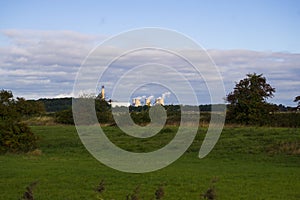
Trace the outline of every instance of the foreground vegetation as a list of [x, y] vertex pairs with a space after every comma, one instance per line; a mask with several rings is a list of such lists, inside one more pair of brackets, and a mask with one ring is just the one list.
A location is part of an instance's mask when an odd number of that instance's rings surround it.
[[27, 101], [23, 98], [14, 99], [12, 92], [3, 90], [0, 90], [0, 154], [7, 152], [15, 153], [20, 152], [27, 152], [36, 148], [37, 143], [37, 139], [30, 129], [27, 125], [21, 122], [22, 118], [29, 115], [32, 115], [43, 112], [43, 106], [39, 103], [35, 102]]
[[[1, 176], [0, 183], [0, 199], [19, 199], [23, 195], [26, 186], [33, 182], [38, 181], [33, 190], [35, 199], [125, 199], [128, 194], [133, 194], [135, 189], [138, 188], [137, 195], [139, 199], [155, 199], [155, 191], [161, 186], [164, 192], [164, 199], [201, 199], [203, 194], [211, 187], [211, 180], [216, 178], [215, 190], [218, 199], [300, 199], [300, 193], [300, 129], [290, 128], [265, 128], [245, 127], [225, 128], [219, 141], [213, 151], [206, 157], [200, 160], [197, 155], [206, 130], [201, 128], [194, 142], [186, 153], [178, 160], [169, 166], [159, 171], [143, 174], [133, 174], [118, 172], [103, 165], [93, 158], [82, 145], [74, 126], [33, 126], [32, 130], [39, 138], [39, 149], [25, 154], [8, 154], [0, 155], [0, 172]], [[166, 128], [153, 138], [138, 140], [125, 135], [116, 127], [104, 127], [105, 131], [111, 140], [121, 147], [135, 152], [148, 151], [162, 147], [171, 140], [177, 128], [171, 126]], [[100, 193], [96, 191], [102, 179], [105, 184], [105, 190]]]

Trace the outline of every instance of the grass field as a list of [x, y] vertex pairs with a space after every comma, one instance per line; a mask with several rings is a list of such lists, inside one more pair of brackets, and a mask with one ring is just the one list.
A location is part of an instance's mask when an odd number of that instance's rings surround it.
[[[130, 194], [139, 185], [139, 198], [149, 200], [155, 198], [154, 193], [159, 186], [163, 185], [165, 195], [164, 199], [172, 199], [177, 200], [184, 199], [188, 200], [201, 199], [201, 194], [205, 193], [211, 185], [211, 180], [215, 178], [219, 180], [214, 184], [218, 200], [241, 199], [253, 200], [258, 199], [300, 199], [300, 129], [281, 128], [229, 127], [224, 129], [221, 137], [213, 151], [203, 159], [198, 159], [198, 152], [206, 129], [200, 129], [195, 141], [184, 155], [178, 160], [169, 166], [159, 171], [143, 174], [133, 174], [120, 172], [106, 167], [91, 156], [82, 145], [74, 126], [33, 126], [32, 131], [41, 138], [39, 142], [42, 153], [11, 155], [12, 154], [0, 155], [0, 199], [18, 199], [23, 195], [26, 186], [35, 181], [39, 181], [34, 190], [34, 199], [73, 199], [126, 199], [126, 195]], [[161, 147], [173, 138], [176, 127], [169, 127], [153, 138], [140, 140], [131, 138], [123, 134], [115, 127], [104, 127], [105, 131], [111, 140], [123, 148], [136, 152], [149, 151]], [[98, 195], [95, 189], [101, 180], [105, 180], [105, 191]]]

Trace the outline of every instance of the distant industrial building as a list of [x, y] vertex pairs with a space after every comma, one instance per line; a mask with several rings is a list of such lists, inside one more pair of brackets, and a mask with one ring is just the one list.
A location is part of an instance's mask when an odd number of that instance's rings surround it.
[[152, 96], [145, 98], [144, 103], [140, 100], [142, 99], [141, 97], [133, 98], [132, 101], [132, 105], [136, 107], [142, 106], [145, 105], [149, 106], [156, 105], [164, 105], [164, 98], [160, 97], [155, 99], [155, 100], [152, 104], [151, 99], [154, 97]]
[[151, 106], [151, 99], [149, 97], [145, 99], [145, 105], [150, 106]]
[[160, 97], [158, 98], [156, 98], [155, 101], [155, 105], [164, 105], [164, 98]]
[[141, 102], [141, 98], [133, 98], [132, 103], [133, 106], [138, 107], [142, 105]]
[[[107, 102], [109, 103], [113, 106], [111, 107], [119, 107], [123, 106], [127, 107], [131, 105], [137, 107], [145, 105], [149, 106], [156, 105], [165, 105], [165, 101], [164, 103], [165, 97], [167, 97], [171, 94], [168, 92], [166, 92], [162, 94], [162, 96], [155, 99], [154, 102], [151, 102], [154, 97], [155, 96], [151, 96], [147, 97], [146, 96], [140, 97], [136, 97], [132, 99], [132, 104], [131, 104], [128, 102], [118, 102], [117, 100], [113, 100], [111, 99]], [[104, 85], [102, 85], [100, 95], [99, 93], [98, 98], [102, 100], [106, 100], [105, 95], [105, 89]]]
[[103, 85], [101, 89], [100, 98], [101, 100], [105, 100], [105, 89]]

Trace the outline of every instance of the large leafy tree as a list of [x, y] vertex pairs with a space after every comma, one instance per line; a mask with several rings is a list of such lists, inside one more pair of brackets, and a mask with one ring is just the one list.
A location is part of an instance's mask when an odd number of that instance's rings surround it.
[[35, 149], [37, 145], [36, 143], [37, 139], [26, 124], [21, 123], [21, 118], [23, 113], [21, 112], [22, 108], [18, 107], [24, 103], [14, 99], [11, 91], [1, 90], [0, 93], [0, 153], [11, 152], [26, 152]]
[[247, 74], [245, 78], [236, 83], [234, 90], [227, 95], [226, 100], [230, 103], [228, 111], [228, 119], [231, 121], [244, 124], [261, 124], [264, 119], [272, 109], [272, 105], [266, 102], [267, 99], [273, 97], [275, 92], [275, 88], [271, 87], [271, 85], [267, 83], [266, 79], [262, 74], [258, 74], [254, 73], [252, 74]]

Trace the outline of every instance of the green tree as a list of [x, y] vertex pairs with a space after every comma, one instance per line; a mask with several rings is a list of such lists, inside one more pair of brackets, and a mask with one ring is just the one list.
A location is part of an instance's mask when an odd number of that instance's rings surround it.
[[298, 97], [295, 97], [294, 102], [298, 102], [298, 104], [297, 108], [300, 108], [300, 96], [296, 96]]
[[271, 85], [266, 82], [266, 78], [261, 74], [257, 75], [256, 73], [253, 74], [247, 74], [247, 77], [237, 83], [236, 84], [234, 90], [227, 95], [226, 99], [230, 104], [228, 108], [227, 119], [230, 121], [245, 124], [263, 124], [270, 111], [274, 110], [274, 107], [266, 102], [267, 99], [273, 97], [275, 92], [275, 88], [271, 87]]
[[[74, 111], [77, 117], [76, 123], [79, 124], [87, 124], [94, 123], [93, 117], [91, 114], [91, 109], [86, 106], [88, 104], [95, 104], [95, 109], [97, 118], [99, 123], [102, 124], [110, 124], [114, 123], [113, 117], [111, 112], [111, 108], [110, 104], [106, 101], [102, 99], [98, 99], [91, 96], [84, 96], [84, 97], [73, 99], [73, 102], [76, 107], [75, 111]], [[57, 123], [68, 124], [74, 124], [74, 120], [73, 115], [72, 108], [70, 108], [65, 110], [59, 111], [55, 113], [55, 120]]]
[[37, 145], [37, 139], [26, 124], [20, 122], [22, 116], [20, 112], [18, 112], [20, 109], [17, 102], [13, 97], [12, 91], [1, 90], [0, 93], [0, 153], [11, 152], [26, 152], [35, 149]]
[[44, 113], [45, 113], [45, 108], [43, 103], [38, 101], [30, 100], [26, 100], [22, 97], [17, 97], [16, 104], [16, 108], [18, 113], [23, 117], [33, 116], [36, 115], [40, 115]]
[[111, 109], [111, 105], [106, 100], [102, 99], [95, 98], [95, 107], [97, 118], [100, 124], [109, 124], [114, 123], [114, 122]]
[[16, 103], [14, 99], [13, 100], [13, 95], [11, 91], [1, 90], [0, 93], [0, 119], [3, 121], [8, 121], [13, 119], [17, 119], [17, 121], [20, 117], [20, 116], [17, 112], [16, 107]]

